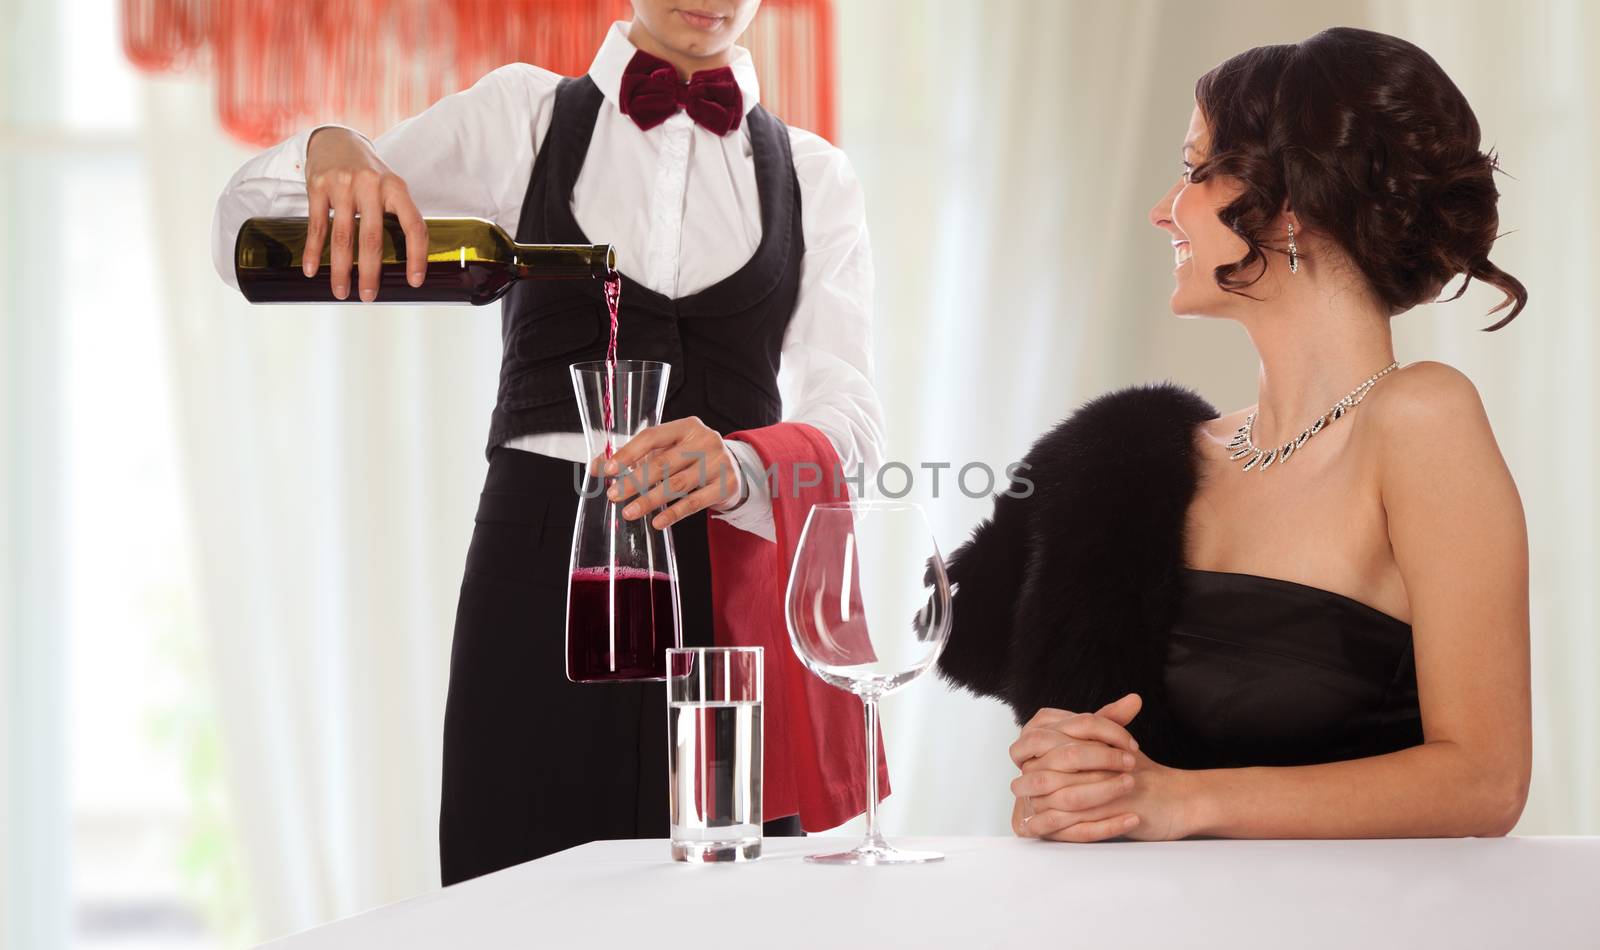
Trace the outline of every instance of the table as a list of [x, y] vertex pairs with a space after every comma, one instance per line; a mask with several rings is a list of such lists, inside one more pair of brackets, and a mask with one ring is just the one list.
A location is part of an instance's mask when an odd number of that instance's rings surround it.
[[1411, 839], [1362, 841], [1247, 841], [1115, 842], [1081, 845], [1008, 838], [893, 838], [899, 847], [941, 850], [948, 859], [933, 865], [865, 868], [808, 865], [802, 854], [850, 847], [853, 839], [767, 839], [762, 860], [742, 865], [687, 865], [671, 862], [666, 840], [598, 841], [271, 943], [280, 950], [373, 948], [624, 947], [651, 950], [674, 948], [995, 947], [1049, 948], [1194, 947], [1600, 947], [1600, 838]]

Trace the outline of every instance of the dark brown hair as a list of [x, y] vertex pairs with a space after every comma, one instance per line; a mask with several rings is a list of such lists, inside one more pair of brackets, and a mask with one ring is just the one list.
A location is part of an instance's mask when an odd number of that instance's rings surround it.
[[[1305, 227], [1337, 243], [1357, 265], [1377, 297], [1397, 313], [1436, 298], [1450, 278], [1467, 275], [1452, 300], [1459, 298], [1474, 277], [1501, 289], [1507, 296], [1490, 314], [1511, 306], [1510, 313], [1488, 330], [1499, 329], [1521, 313], [1528, 297], [1523, 284], [1488, 260], [1498, 227], [1495, 154], [1480, 152], [1480, 127], [1464, 96], [1434, 60], [1417, 46], [1387, 34], [1333, 27], [1296, 44], [1257, 47], [1225, 61], [1196, 81], [1195, 98], [1210, 131], [1209, 155], [1190, 173], [1193, 182], [1215, 173], [1239, 181], [1244, 191], [1218, 214], [1221, 220], [1244, 240], [1249, 248], [1242, 260], [1215, 269], [1218, 285], [1232, 293], [1254, 284], [1267, 269], [1261, 239], [1287, 203]], [[1273, 251], [1287, 245], [1273, 237]]]

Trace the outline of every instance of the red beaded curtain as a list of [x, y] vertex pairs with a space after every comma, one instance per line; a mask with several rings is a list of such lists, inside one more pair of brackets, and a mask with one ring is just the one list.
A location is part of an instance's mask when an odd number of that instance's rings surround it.
[[[132, 62], [148, 71], [206, 68], [214, 73], [220, 122], [233, 137], [257, 147], [280, 141], [308, 123], [336, 119], [374, 134], [506, 63], [524, 60], [569, 76], [584, 73], [610, 22], [632, 16], [629, 0], [122, 0], [123, 47]], [[740, 43], [752, 50], [766, 106], [788, 122], [833, 140], [836, 129], [832, 0], [766, 0]]]

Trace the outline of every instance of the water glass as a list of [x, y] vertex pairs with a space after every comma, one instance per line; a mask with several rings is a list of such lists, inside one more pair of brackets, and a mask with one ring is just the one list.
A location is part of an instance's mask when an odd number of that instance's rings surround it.
[[762, 836], [762, 734], [763, 656], [761, 647], [700, 647], [667, 650], [668, 745], [671, 847], [674, 860], [690, 862], [748, 861], [760, 857]]

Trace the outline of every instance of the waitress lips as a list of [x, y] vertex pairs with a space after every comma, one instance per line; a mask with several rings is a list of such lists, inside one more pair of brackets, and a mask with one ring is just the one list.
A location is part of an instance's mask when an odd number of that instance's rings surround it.
[[677, 9], [677, 13], [689, 25], [697, 29], [709, 31], [719, 28], [727, 18], [709, 11], [699, 10], [689, 10]]

